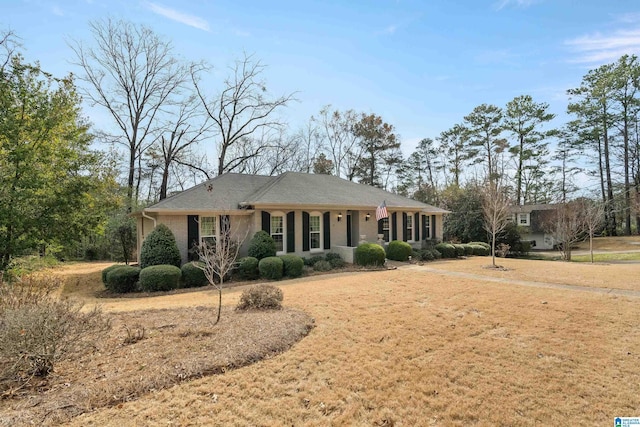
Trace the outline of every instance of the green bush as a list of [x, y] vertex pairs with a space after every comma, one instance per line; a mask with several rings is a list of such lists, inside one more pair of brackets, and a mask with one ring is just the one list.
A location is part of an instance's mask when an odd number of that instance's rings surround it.
[[455, 247], [451, 244], [445, 243], [440, 243], [435, 246], [436, 250], [441, 254], [442, 258], [455, 258], [456, 256], [456, 251]]
[[419, 259], [423, 261], [432, 261], [436, 258], [435, 257], [433, 253], [434, 250], [430, 249], [422, 249], [419, 253]]
[[473, 255], [474, 253], [474, 251], [472, 245], [468, 244], [463, 244], [464, 251], [464, 255], [467, 256]]
[[182, 274], [181, 269], [173, 265], [152, 265], [141, 270], [139, 279], [142, 290], [147, 292], [166, 291], [172, 290], [178, 288]]
[[182, 283], [185, 288], [195, 287], [199, 287], [208, 285], [208, 281], [203, 270], [200, 268], [198, 268], [194, 263], [190, 262], [185, 264], [181, 267]]
[[313, 267], [317, 262], [326, 260], [325, 256], [323, 255], [315, 255], [308, 258], [304, 258], [304, 263], [306, 266]]
[[158, 224], [145, 239], [142, 244], [140, 255], [140, 267], [144, 269], [149, 266], [158, 265], [172, 265], [179, 268], [181, 264], [181, 256], [173, 234], [169, 228], [163, 224]]
[[461, 257], [465, 255], [465, 250], [463, 245], [461, 244], [453, 244], [455, 251], [456, 257]]
[[283, 294], [281, 290], [277, 287], [269, 284], [262, 284], [253, 286], [243, 292], [236, 308], [238, 310], [247, 310], [251, 309], [262, 310], [274, 310], [282, 308]]
[[356, 248], [355, 255], [355, 260], [356, 264], [364, 266], [380, 266], [384, 265], [385, 260], [386, 256], [385, 251], [380, 245], [373, 243], [362, 243]]
[[137, 291], [137, 284], [140, 275], [141, 269], [137, 267], [129, 266], [117, 266], [119, 267], [109, 271], [106, 275], [106, 281], [105, 286], [110, 292], [119, 293], [125, 293]]
[[283, 275], [292, 278], [296, 278], [301, 276], [303, 272], [304, 262], [302, 258], [298, 256], [294, 255], [283, 255], [279, 257], [283, 262]]
[[491, 249], [491, 245], [489, 243], [477, 241], [473, 241], [475, 242], [470, 242], [467, 244], [471, 245], [478, 246], [478, 245], [483, 247], [489, 250]]
[[328, 253], [325, 258], [326, 258], [326, 261], [330, 263], [333, 268], [340, 268], [344, 267], [346, 263], [339, 254], [335, 253]]
[[111, 271], [117, 268], [122, 267], [124, 266], [120, 264], [114, 264], [102, 270], [101, 275], [103, 284], [105, 284], [106, 286], [107, 280], [107, 274]]
[[436, 259], [441, 259], [442, 257], [442, 255], [437, 249], [433, 248], [434, 249], [430, 249], [431, 253], [435, 260]]
[[480, 256], [488, 256], [490, 253], [490, 248], [488, 248], [482, 245], [470, 244], [470, 245], [473, 249], [473, 255]]
[[255, 233], [249, 244], [248, 251], [248, 255], [257, 259], [260, 260], [267, 257], [272, 257], [276, 256], [276, 246], [274, 241], [272, 237], [265, 231], [262, 230]]
[[248, 256], [239, 259], [238, 264], [237, 274], [241, 280], [255, 280], [259, 278], [260, 274], [258, 266], [260, 261], [254, 257]]
[[332, 265], [329, 261], [323, 260], [316, 262], [312, 268], [316, 271], [324, 272], [332, 270]]
[[386, 255], [388, 259], [398, 261], [407, 261], [409, 257], [412, 253], [412, 247], [407, 242], [395, 240], [390, 242], [387, 248]]
[[274, 256], [270, 257], [266, 257], [260, 260], [258, 266], [261, 277], [272, 280], [280, 280], [283, 276], [283, 260], [277, 257]]

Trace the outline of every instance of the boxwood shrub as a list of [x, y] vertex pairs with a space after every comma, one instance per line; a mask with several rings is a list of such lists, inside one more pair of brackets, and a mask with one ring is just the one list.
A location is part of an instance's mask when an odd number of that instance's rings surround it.
[[388, 259], [398, 261], [407, 261], [409, 257], [412, 253], [412, 247], [407, 242], [395, 240], [390, 242], [387, 248], [386, 255]]
[[385, 251], [380, 245], [373, 243], [362, 243], [356, 248], [355, 255], [355, 260], [356, 264], [364, 266], [380, 266], [384, 265], [385, 260], [386, 256]]
[[283, 262], [283, 275], [292, 278], [296, 278], [301, 276], [303, 272], [304, 262], [302, 258], [298, 256], [294, 255], [283, 255], [279, 257]]
[[438, 243], [435, 247], [436, 250], [441, 254], [442, 258], [455, 258], [456, 256], [456, 251], [455, 247], [451, 244], [447, 243]]
[[308, 266], [313, 267], [315, 263], [326, 260], [324, 255], [315, 255], [308, 258], [304, 258], [303, 260], [305, 265]]
[[463, 245], [461, 244], [453, 244], [455, 251], [456, 257], [461, 257], [465, 255], [465, 250]]
[[248, 256], [239, 259], [238, 264], [237, 274], [241, 280], [255, 280], [259, 278], [260, 274], [258, 266], [260, 261], [254, 257]]
[[144, 269], [149, 266], [156, 265], [172, 265], [179, 268], [181, 264], [181, 256], [174, 236], [170, 229], [164, 224], [159, 224], [154, 228], [144, 240], [141, 247], [140, 256], [140, 268]]
[[137, 285], [141, 271], [140, 268], [131, 266], [118, 266], [120, 267], [110, 270], [106, 275], [106, 280], [105, 287], [110, 291], [116, 293], [125, 293], [137, 291]]
[[344, 267], [346, 263], [338, 253], [328, 253], [325, 258], [326, 258], [326, 261], [330, 263], [333, 268], [340, 268]]
[[271, 236], [264, 230], [259, 230], [261, 231], [256, 232], [253, 237], [249, 243], [248, 250], [248, 255], [256, 258], [260, 260], [267, 257], [272, 257], [276, 255], [276, 247], [275, 242]]
[[323, 260], [316, 262], [313, 267], [314, 270], [324, 272], [332, 270], [332, 265], [329, 261]]
[[140, 273], [140, 286], [142, 290], [148, 292], [163, 291], [167, 291], [178, 288], [182, 274], [181, 269], [173, 265], [155, 265], [144, 268]]
[[479, 246], [483, 246], [484, 247], [488, 250], [489, 250], [491, 249], [491, 245], [489, 243], [485, 242], [469, 242], [469, 245]]
[[474, 254], [473, 246], [469, 244], [463, 244], [464, 251], [464, 255], [469, 256]]
[[185, 288], [195, 287], [199, 287], [208, 285], [208, 281], [203, 270], [195, 265], [191, 262], [185, 264], [181, 267], [182, 279], [182, 283]]
[[107, 274], [111, 271], [117, 268], [123, 267], [123, 265], [119, 264], [114, 264], [102, 270], [101, 275], [103, 284], [107, 285]]
[[269, 257], [266, 257], [260, 260], [258, 265], [260, 274], [260, 277], [272, 280], [280, 280], [283, 276], [283, 262], [281, 258], [273, 256]]
[[488, 256], [490, 253], [490, 248], [488, 248], [482, 245], [478, 245], [472, 244], [471, 245], [473, 249], [473, 254], [479, 256]]

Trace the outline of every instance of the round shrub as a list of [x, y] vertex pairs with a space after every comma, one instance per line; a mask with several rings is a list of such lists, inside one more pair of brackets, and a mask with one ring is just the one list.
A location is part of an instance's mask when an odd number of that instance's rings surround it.
[[463, 245], [461, 244], [453, 244], [455, 251], [456, 257], [461, 257], [465, 255], [465, 250]]
[[191, 262], [184, 264], [181, 268], [182, 283], [185, 288], [195, 287], [199, 287], [208, 285], [208, 281], [203, 270], [195, 265]]
[[258, 265], [260, 274], [260, 277], [272, 280], [280, 280], [283, 275], [283, 261], [278, 257], [273, 256], [271, 257], [267, 257], [260, 260]]
[[473, 253], [474, 255], [481, 256], [488, 256], [490, 253], [490, 249], [482, 245], [473, 245], [472, 243]]
[[257, 259], [260, 260], [267, 257], [272, 257], [276, 255], [276, 247], [275, 243], [273, 239], [268, 233], [263, 230], [256, 232], [249, 244], [248, 251], [248, 255]]
[[373, 243], [362, 243], [356, 248], [355, 255], [355, 260], [356, 264], [364, 266], [380, 266], [384, 265], [385, 260], [386, 256], [384, 249], [380, 245]]
[[303, 272], [304, 262], [302, 258], [298, 256], [294, 255], [284, 255], [279, 257], [283, 262], [283, 275], [292, 278], [300, 277]]
[[440, 243], [435, 246], [436, 250], [441, 254], [442, 258], [455, 258], [456, 256], [456, 250], [454, 246], [450, 244], [446, 243]]
[[236, 308], [238, 310], [248, 310], [252, 309], [261, 310], [276, 310], [282, 308], [283, 294], [281, 290], [277, 287], [269, 284], [262, 284], [253, 286], [246, 290], [241, 295], [240, 300]]
[[395, 240], [390, 242], [388, 246], [386, 255], [388, 259], [398, 261], [407, 261], [409, 257], [412, 253], [412, 247], [407, 242]]
[[440, 259], [442, 258], [442, 254], [437, 250], [434, 248], [432, 249], [430, 249], [432, 255], [434, 259]]
[[328, 253], [325, 258], [327, 262], [329, 262], [333, 268], [340, 268], [344, 267], [346, 263], [339, 254], [335, 253]]
[[163, 291], [167, 291], [178, 288], [182, 273], [181, 269], [173, 265], [155, 265], [144, 268], [140, 273], [140, 286], [142, 290], [148, 292]]
[[106, 274], [106, 281], [105, 286], [110, 292], [119, 293], [125, 293], [132, 292], [137, 290], [137, 282], [138, 282], [141, 270], [137, 267], [127, 266], [118, 266], [118, 268], [113, 269]]
[[238, 268], [237, 272], [240, 279], [245, 280], [255, 280], [259, 278], [260, 274], [258, 266], [260, 261], [254, 257], [248, 256], [239, 259], [238, 264]]
[[309, 258], [304, 258], [304, 262], [306, 266], [308, 266], [313, 267], [317, 262], [325, 260], [325, 256], [321, 255], [315, 255]]
[[422, 249], [420, 253], [420, 259], [423, 261], [433, 261], [435, 258], [434, 251], [437, 252], [437, 251], [430, 249]]
[[140, 255], [140, 267], [144, 269], [149, 266], [158, 265], [172, 265], [178, 267], [181, 265], [181, 256], [173, 234], [169, 228], [163, 224], [158, 224], [145, 239], [142, 244]]
[[111, 271], [117, 268], [123, 267], [123, 265], [119, 264], [114, 264], [102, 270], [101, 275], [103, 284], [105, 284], [106, 286], [107, 280], [107, 274]]
[[468, 256], [473, 255], [473, 249], [472, 245], [468, 244], [463, 244], [464, 251], [464, 255]]
[[489, 243], [485, 242], [471, 242], [467, 244], [477, 246], [482, 246], [488, 250], [492, 249], [491, 248], [491, 246]]
[[329, 261], [323, 260], [316, 262], [313, 267], [314, 270], [324, 272], [332, 270], [332, 265]]

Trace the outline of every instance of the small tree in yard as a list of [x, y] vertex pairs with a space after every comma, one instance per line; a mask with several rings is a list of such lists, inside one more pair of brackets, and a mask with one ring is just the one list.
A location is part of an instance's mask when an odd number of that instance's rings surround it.
[[484, 228], [491, 236], [491, 243], [492, 263], [493, 267], [497, 267], [495, 262], [496, 250], [496, 236], [502, 232], [507, 227], [510, 215], [509, 208], [510, 204], [503, 188], [499, 183], [489, 181], [482, 191], [482, 205], [484, 224]]
[[593, 239], [595, 235], [604, 225], [604, 215], [605, 211], [603, 203], [590, 201], [585, 203], [585, 208], [584, 212], [585, 216], [584, 223], [589, 235], [590, 257], [591, 263], [594, 263], [593, 244]]
[[215, 240], [204, 240], [200, 245], [196, 246], [195, 250], [200, 262], [194, 262], [193, 265], [203, 270], [208, 282], [217, 289], [219, 298], [218, 303], [217, 317], [214, 325], [219, 322], [221, 314], [222, 289], [225, 277], [231, 272], [235, 265], [241, 247], [248, 234], [248, 229], [243, 233], [231, 229], [230, 220], [228, 215], [222, 215], [220, 222], [220, 232]]
[[[590, 235], [601, 225], [596, 217], [598, 213], [599, 208], [590, 201], [586, 199], [578, 199], [569, 202], [558, 204], [553, 220], [550, 226], [563, 260], [570, 261], [572, 256], [572, 246], [577, 243], [585, 239], [588, 232]], [[600, 221], [604, 221], [604, 216], [601, 211], [602, 216]], [[599, 206], [603, 209], [602, 205]]]

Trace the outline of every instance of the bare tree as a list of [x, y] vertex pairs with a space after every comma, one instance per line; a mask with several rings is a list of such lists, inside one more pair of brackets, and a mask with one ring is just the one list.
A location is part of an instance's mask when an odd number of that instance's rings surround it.
[[268, 96], [266, 86], [261, 76], [266, 66], [249, 55], [245, 54], [242, 60], [237, 60], [231, 70], [231, 75], [225, 80], [223, 90], [214, 97], [210, 99], [205, 96], [201, 88], [199, 67], [192, 69], [191, 76], [199, 98], [208, 115], [213, 122], [219, 137], [217, 148], [218, 161], [217, 170], [219, 175], [239, 169], [247, 160], [260, 155], [262, 147], [257, 145], [251, 150], [233, 150], [239, 145], [251, 140], [250, 136], [257, 131], [282, 128], [286, 126], [283, 120], [275, 116], [276, 112], [294, 100], [293, 93], [274, 98]]
[[13, 31], [4, 31], [0, 33], [0, 73], [3, 73], [7, 67], [11, 65], [11, 60], [15, 54], [16, 49], [19, 46], [16, 40], [16, 37]]
[[586, 219], [585, 206], [584, 200], [579, 199], [568, 202], [558, 204], [555, 212], [555, 216], [552, 227], [552, 231], [559, 251], [563, 260], [571, 261], [573, 245], [580, 241], [584, 240], [588, 228]]
[[216, 240], [205, 240], [199, 245], [195, 247], [196, 253], [201, 261], [192, 263], [197, 267], [202, 269], [210, 285], [214, 286], [218, 291], [218, 305], [217, 316], [215, 324], [219, 322], [221, 314], [222, 292], [225, 277], [229, 274], [234, 267], [241, 247], [247, 236], [249, 230], [247, 226], [243, 233], [237, 226], [232, 230], [229, 215], [220, 215], [220, 231]]
[[584, 214], [584, 224], [589, 236], [590, 255], [591, 263], [594, 263], [593, 244], [593, 239], [596, 233], [601, 230], [601, 229], [604, 224], [604, 216], [605, 210], [602, 202], [600, 202], [585, 200], [583, 204]]
[[187, 70], [174, 56], [171, 43], [162, 39], [150, 28], [125, 21], [108, 20], [90, 22], [90, 28], [95, 41], [95, 47], [87, 47], [80, 42], [74, 42], [71, 46], [77, 58], [77, 64], [85, 73], [79, 78], [88, 84], [84, 94], [95, 105], [99, 105], [108, 111], [114, 120], [119, 130], [117, 134], [105, 136], [108, 140], [125, 146], [128, 150], [128, 167], [127, 194], [130, 210], [133, 203], [134, 187], [136, 175], [136, 162], [157, 137], [161, 126], [159, 119], [165, 107], [173, 102], [173, 97], [178, 94], [188, 75]]
[[333, 175], [345, 177], [350, 180], [355, 179], [356, 169], [363, 152], [362, 148], [358, 144], [359, 138], [354, 131], [354, 127], [359, 118], [355, 111], [349, 110], [342, 112], [336, 110], [331, 112], [331, 105], [327, 105], [320, 111], [318, 120], [327, 143], [329, 152], [334, 169]]
[[508, 224], [510, 216], [510, 201], [506, 194], [505, 188], [498, 182], [491, 182], [490, 179], [481, 191], [481, 195], [484, 226], [485, 230], [491, 235], [492, 261], [493, 267], [497, 267], [495, 262], [496, 248], [496, 237], [505, 229]]

